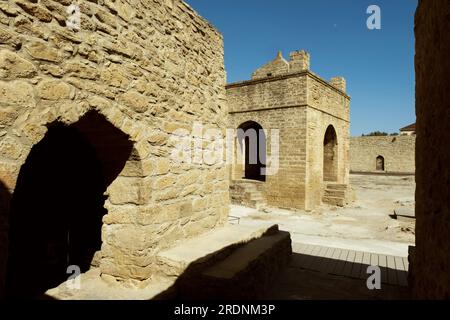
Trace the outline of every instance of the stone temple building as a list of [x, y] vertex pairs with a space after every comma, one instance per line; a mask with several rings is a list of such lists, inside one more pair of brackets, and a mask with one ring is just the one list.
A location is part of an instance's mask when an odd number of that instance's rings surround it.
[[9, 295], [30, 296], [56, 286], [67, 279], [66, 265], [78, 265], [84, 273], [91, 263], [100, 268], [102, 274], [119, 279], [147, 280], [158, 273], [157, 253], [180, 240], [185, 240], [224, 224], [228, 216], [229, 193], [228, 175], [225, 165], [175, 164], [170, 157], [170, 134], [181, 127], [191, 131], [194, 121], [201, 122], [204, 127], [225, 131], [227, 114], [222, 35], [181, 0], [78, 1], [81, 17], [79, 31], [68, 28], [71, 1], [16, 1], [0, 2], [0, 297], [7, 286]]
[[[240, 129], [235, 140], [236, 160], [231, 169], [231, 196], [233, 202], [258, 207], [266, 204], [271, 206], [312, 210], [323, 202], [343, 206], [348, 200], [350, 192], [348, 187], [349, 177], [349, 111], [350, 98], [346, 91], [346, 80], [340, 76], [327, 81], [310, 71], [310, 55], [304, 51], [291, 52], [289, 61], [285, 60], [280, 51], [275, 59], [254, 72], [251, 80], [228, 84], [226, 88], [229, 108], [229, 122], [231, 128]], [[250, 156], [256, 148], [258, 156], [256, 160]]]

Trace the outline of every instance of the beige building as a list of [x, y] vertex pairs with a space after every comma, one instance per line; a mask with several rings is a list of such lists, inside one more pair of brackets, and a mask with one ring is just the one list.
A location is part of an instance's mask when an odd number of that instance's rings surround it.
[[400, 129], [400, 135], [409, 135], [407, 136], [415, 135], [416, 133], [416, 123], [412, 124]]
[[240, 130], [236, 136], [235, 143], [236, 161], [231, 168], [231, 196], [233, 202], [258, 207], [266, 204], [272, 206], [312, 210], [324, 201], [332, 204], [345, 205], [347, 196], [349, 176], [349, 113], [350, 98], [346, 92], [346, 81], [340, 77], [335, 77], [328, 82], [310, 71], [310, 55], [304, 51], [291, 52], [289, 62], [279, 52], [274, 60], [254, 72], [251, 80], [228, 84], [226, 88], [229, 108], [229, 127]]
[[159, 276], [157, 254], [163, 249], [224, 224], [228, 216], [229, 193], [228, 173], [224, 164], [174, 163], [171, 158], [171, 133], [180, 128], [191, 130], [194, 122], [201, 122], [204, 127], [225, 131], [227, 120], [222, 36], [181, 0], [107, 1], [103, 2], [80, 0], [81, 22], [79, 30], [72, 30], [68, 25], [71, 1], [2, 1], [0, 8], [0, 295], [5, 292], [5, 281], [10, 295], [33, 296], [59, 284], [67, 279], [67, 265], [78, 265], [83, 273], [92, 265], [98, 266], [102, 275], [121, 280], [144, 280]]

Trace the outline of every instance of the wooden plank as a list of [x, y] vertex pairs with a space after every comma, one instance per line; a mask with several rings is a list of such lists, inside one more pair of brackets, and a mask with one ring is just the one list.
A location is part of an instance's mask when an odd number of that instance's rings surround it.
[[407, 287], [408, 285], [408, 281], [407, 272], [405, 271], [400, 270], [396, 270], [396, 276], [398, 281], [398, 285]]
[[398, 285], [398, 282], [396, 272], [395, 260], [393, 256], [387, 256], [388, 277], [388, 283], [394, 285]]
[[388, 283], [388, 276], [387, 263], [387, 259], [385, 255], [379, 255], [379, 264], [381, 271], [381, 279], [382, 283]]
[[408, 286], [407, 272], [405, 269], [405, 268], [402, 257], [394, 257], [396, 269], [396, 274], [399, 285], [404, 286]]
[[293, 252], [298, 253], [303, 253], [306, 248], [308, 245], [300, 243], [292, 243], [292, 248]]
[[313, 249], [305, 261], [304, 268], [307, 269], [311, 270], [311, 266], [313, 262], [317, 259], [317, 255], [318, 255], [321, 249], [321, 246], [314, 246]]
[[346, 276], [350, 277], [352, 272], [352, 268], [355, 260], [356, 252], [352, 250], [350, 250], [347, 257], [343, 271], [343, 275]]
[[351, 276], [356, 278], [360, 278], [362, 264], [363, 256], [363, 252], [356, 252], [355, 256], [355, 260], [353, 265], [352, 270]]
[[349, 251], [344, 249], [340, 251], [342, 252], [341, 253], [338, 259], [338, 261], [336, 265], [334, 271], [333, 269], [333, 274], [340, 275], [342, 275], [345, 264]]
[[403, 258], [403, 262], [405, 269], [405, 270], [409, 272], [409, 262], [407, 257], [403, 257], [402, 260]]
[[298, 267], [305, 269], [307, 264], [308, 264], [310, 259], [311, 259], [311, 254], [315, 247], [314, 245], [306, 245], [302, 251], [301, 253], [300, 251], [301, 258], [300, 256]]
[[394, 257], [395, 265], [397, 270], [406, 271], [406, 270], [404, 266], [402, 257], [396, 257], [398, 256]]
[[307, 252], [310, 252], [312, 249], [311, 245], [303, 244], [299, 246], [298, 245], [297, 250], [299, 250], [292, 255], [291, 265], [294, 267], [303, 268], [304, 262], [308, 255]]
[[330, 247], [327, 247], [323, 259], [318, 267], [318, 271], [323, 272], [321, 273], [326, 273], [326, 272], [328, 268], [328, 264], [331, 263], [331, 259], [333, 255], [334, 251], [334, 248]]
[[368, 268], [371, 264], [371, 253], [365, 252], [363, 254], [363, 258], [362, 262], [360, 278], [363, 279], [367, 279], [368, 277], [367, 270]]
[[326, 273], [328, 274], [332, 273], [335, 268], [338, 261], [339, 257], [341, 253], [341, 249], [335, 248], [332, 256], [327, 266], [327, 268]]
[[371, 256], [370, 265], [373, 266], [379, 266], [379, 259], [378, 254], [371, 253], [370, 258]]
[[316, 258], [312, 263], [310, 266], [311, 270], [320, 271], [321, 271], [321, 266], [325, 261], [325, 256], [328, 249], [328, 247], [321, 246]]

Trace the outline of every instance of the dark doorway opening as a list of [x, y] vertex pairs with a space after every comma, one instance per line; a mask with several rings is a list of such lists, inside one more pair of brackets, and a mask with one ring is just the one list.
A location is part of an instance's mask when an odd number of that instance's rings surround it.
[[337, 136], [334, 128], [331, 124], [327, 129], [325, 133], [324, 139], [323, 158], [323, 177], [324, 181], [335, 182], [337, 181], [337, 170], [338, 166], [337, 159], [338, 161], [337, 142]]
[[238, 131], [238, 140], [242, 151], [243, 151], [245, 171], [244, 178], [252, 180], [265, 181], [266, 179], [266, 139], [264, 131], [261, 125], [253, 121], [248, 121], [239, 126]]
[[376, 159], [376, 170], [379, 171], [385, 171], [385, 161], [383, 156], [378, 156]]
[[9, 243], [6, 284], [8, 298], [35, 298], [49, 289], [57, 286], [68, 279], [67, 268], [71, 265], [78, 265], [82, 273], [88, 270], [95, 252], [101, 249], [101, 236], [102, 218], [106, 211], [104, 207], [106, 188], [122, 170], [132, 151], [132, 144], [126, 135], [112, 125], [102, 116], [95, 112], [89, 112], [76, 123], [69, 126], [58, 123], [50, 124], [44, 138], [34, 146], [20, 172], [15, 190], [11, 201]]

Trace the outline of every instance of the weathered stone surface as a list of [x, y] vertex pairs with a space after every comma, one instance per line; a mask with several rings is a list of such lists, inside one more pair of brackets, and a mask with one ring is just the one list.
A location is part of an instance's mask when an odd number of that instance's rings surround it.
[[48, 100], [52, 100], [69, 99], [73, 98], [74, 90], [70, 85], [62, 81], [58, 80], [46, 80], [39, 83], [37, 87], [37, 93], [40, 98]]
[[[19, 170], [33, 146], [46, 137], [55, 122], [77, 129], [98, 155], [102, 173], [109, 178], [104, 200], [107, 213], [103, 219], [103, 243], [101, 251], [97, 256], [101, 272], [125, 279], [150, 277], [155, 269], [155, 253], [179, 240], [195, 236], [226, 221], [228, 203], [214, 202], [215, 194], [227, 193], [227, 185], [221, 183], [227, 176], [212, 175], [207, 188], [198, 183], [214, 167], [201, 163], [174, 164], [170, 160], [172, 148], [167, 130], [178, 128], [191, 129], [194, 122], [201, 122], [213, 128], [224, 130], [227, 113], [224, 84], [223, 45], [222, 36], [182, 1], [96, 1], [80, 0], [82, 30], [76, 33], [65, 26], [66, 10], [73, 0], [0, 1], [0, 78], [0, 179], [13, 191]], [[209, 207], [192, 204], [193, 198], [204, 198]], [[4, 274], [0, 271], [0, 297]], [[196, 224], [191, 221], [194, 215], [200, 223]], [[0, 230], [7, 228], [1, 219]], [[182, 227], [191, 224], [186, 230]], [[189, 171], [201, 174], [197, 176]]]
[[73, 76], [86, 79], [90, 79], [93, 80], [98, 78], [98, 73], [97, 69], [93, 66], [86, 62], [78, 61], [72, 61], [64, 63], [63, 68], [64, 72], [69, 76]]
[[119, 97], [118, 101], [123, 104], [127, 106], [133, 110], [139, 113], [145, 112], [148, 108], [149, 106], [149, 102], [148, 98], [143, 95], [138, 93], [138, 92], [131, 90], [125, 93]]
[[4, 26], [0, 25], [0, 43], [8, 44], [16, 48], [20, 46], [22, 43], [22, 41], [19, 36], [6, 28]]
[[52, 16], [50, 12], [46, 9], [43, 7], [36, 4], [30, 3], [29, 1], [23, 0], [14, 0], [24, 11], [44, 22], [51, 22], [52, 20]]
[[18, 80], [9, 82], [0, 81], [0, 105], [16, 105], [20, 107], [29, 107], [34, 106], [33, 88], [28, 82]]
[[19, 167], [15, 164], [10, 162], [6, 162], [0, 161], [0, 179], [5, 186], [11, 190], [13, 190], [16, 184], [16, 180], [19, 172]]
[[415, 136], [390, 136], [380, 137], [374, 136], [354, 137], [350, 138], [350, 170], [353, 172], [373, 172], [377, 171], [376, 161], [377, 157], [383, 157], [384, 161], [384, 171], [392, 173], [403, 173], [414, 174], [415, 170], [415, 145], [416, 137]]
[[57, 78], [61, 78], [64, 74], [64, 70], [61, 67], [53, 65], [48, 64], [42, 64], [44, 65], [40, 65], [40, 69], [44, 74], [53, 76]]
[[9, 126], [14, 122], [17, 117], [17, 114], [15, 110], [11, 108], [1, 108], [0, 111], [0, 128], [4, 128]]
[[137, 178], [132, 178], [118, 177], [108, 188], [107, 194], [109, 195], [109, 201], [113, 204], [141, 204], [144, 200], [141, 196], [140, 186], [140, 182]]
[[157, 159], [155, 162], [155, 168], [154, 173], [157, 175], [161, 175], [166, 174], [169, 172], [171, 164], [170, 161], [170, 159], [162, 158], [161, 159]]
[[125, 72], [116, 66], [110, 66], [102, 72], [101, 76], [101, 80], [107, 84], [116, 87], [126, 88], [130, 82], [130, 79], [126, 76]]
[[8, 50], [0, 50], [0, 78], [26, 78], [33, 77], [36, 73], [36, 67], [30, 62], [22, 58], [15, 53]]
[[31, 57], [35, 59], [53, 62], [57, 62], [61, 61], [62, 57], [61, 53], [56, 49], [51, 47], [48, 43], [40, 42], [33, 42], [25, 46], [25, 49]]
[[19, 159], [23, 151], [23, 149], [20, 143], [16, 140], [10, 137], [7, 137], [0, 141], [0, 154], [4, 157], [8, 159], [15, 160]]
[[0, 10], [6, 13], [7, 15], [12, 16], [17, 16], [19, 13], [18, 9], [12, 4], [10, 3], [1, 2], [0, 5]]

